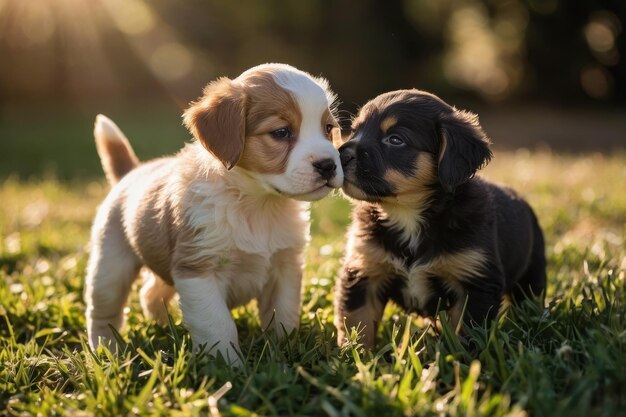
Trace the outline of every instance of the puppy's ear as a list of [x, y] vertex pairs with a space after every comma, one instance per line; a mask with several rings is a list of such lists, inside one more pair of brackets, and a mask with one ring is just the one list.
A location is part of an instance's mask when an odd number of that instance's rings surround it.
[[184, 124], [198, 141], [229, 170], [234, 167], [239, 160], [243, 151], [245, 135], [245, 112], [246, 96], [243, 88], [227, 78], [220, 78], [205, 87], [203, 97], [191, 105], [185, 112], [183, 116]]
[[476, 171], [486, 165], [491, 159], [493, 155], [489, 148], [491, 142], [482, 129], [478, 122], [478, 118], [474, 113], [454, 109], [451, 113], [441, 116], [439, 130], [440, 140], [438, 173], [440, 182], [447, 192], [452, 192], [457, 187], [472, 177]]
[[339, 148], [348, 140], [348, 136], [343, 137], [342, 132], [340, 127], [336, 127], [332, 129], [330, 136], [334, 147], [338, 149]]
[[332, 142], [335, 148], [338, 149], [349, 140], [349, 135], [343, 136], [340, 129], [337, 129], [337, 132], [333, 135], [333, 139]]

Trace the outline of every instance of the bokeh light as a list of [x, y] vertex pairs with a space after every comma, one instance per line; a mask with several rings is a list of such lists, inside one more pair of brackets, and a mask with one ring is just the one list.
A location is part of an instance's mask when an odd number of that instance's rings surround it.
[[523, 74], [522, 54], [523, 50], [523, 34], [527, 24], [528, 16], [521, 4], [513, 1], [502, 3], [494, 13], [490, 13], [486, 6], [477, 1], [467, 1], [464, 6], [453, 11], [447, 27], [448, 38], [451, 46], [444, 60], [444, 69], [446, 76], [451, 82], [464, 88], [474, 90], [488, 99], [501, 99], [513, 93], [518, 85]]
[[150, 66], [154, 72], [158, 77], [168, 81], [177, 80], [182, 78], [187, 75], [191, 71], [193, 63], [193, 55], [185, 46], [177, 42], [168, 42], [160, 44], [150, 57]]
[[147, 4], [141, 0], [104, 0], [105, 5], [119, 30], [129, 35], [137, 35], [144, 34], [150, 31], [155, 27], [156, 21], [155, 14]]
[[602, 64], [608, 66], [614, 66], [618, 64], [620, 59], [620, 54], [616, 42], [622, 31], [621, 23], [618, 17], [613, 13], [604, 10], [593, 13], [590, 17], [589, 21], [584, 28], [584, 35], [589, 48], [596, 59]]
[[609, 73], [603, 67], [596, 65], [583, 68], [581, 72], [581, 84], [585, 92], [590, 96], [597, 99], [607, 99], [610, 95], [613, 81]]
[[[339, 0], [330, 6], [310, 0], [286, 3], [279, 7], [252, 0], [233, 2], [180, 2], [169, 0], [0, 0], [0, 112], [25, 113], [34, 105], [60, 110], [79, 108], [86, 113], [99, 112], [106, 104], [123, 103], [131, 107], [148, 102], [154, 107], [173, 108], [176, 115], [201, 93], [203, 85], [220, 76], [234, 77], [251, 66], [266, 62], [286, 62], [328, 79], [341, 100], [342, 127], [349, 126], [349, 117], [367, 100], [384, 91], [413, 87], [433, 91], [453, 104], [480, 112], [487, 121], [494, 114], [490, 132], [510, 131], [505, 138], [513, 143], [562, 143], [558, 132], [545, 133], [541, 127], [508, 126], [521, 118], [514, 114], [521, 106], [526, 118], [541, 121], [545, 107], [554, 112], [551, 102], [573, 107], [626, 105], [626, 77], [624, 18], [619, 6], [592, 1], [579, 4], [560, 0], [399, 0], [381, 3], [377, 0]], [[613, 143], [617, 133], [603, 132], [606, 143]], [[577, 126], [568, 134], [585, 131], [584, 126]], [[588, 140], [580, 133], [574, 144]], [[572, 126], [581, 121], [557, 123]], [[566, 114], [551, 114], [555, 117], [571, 117]]]

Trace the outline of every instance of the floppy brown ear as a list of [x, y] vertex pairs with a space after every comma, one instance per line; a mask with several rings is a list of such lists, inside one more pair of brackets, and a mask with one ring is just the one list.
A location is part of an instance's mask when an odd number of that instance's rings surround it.
[[245, 105], [246, 97], [242, 87], [227, 78], [220, 78], [205, 87], [203, 97], [191, 105], [185, 112], [183, 116], [184, 124], [198, 141], [229, 170], [233, 168], [239, 160], [243, 151], [245, 135]]
[[438, 173], [440, 182], [447, 192], [452, 192], [458, 186], [470, 179], [476, 171], [486, 165], [493, 156], [489, 146], [491, 142], [482, 129], [478, 122], [478, 118], [475, 114], [460, 110], [454, 109], [451, 113], [442, 115], [439, 122], [440, 143]]

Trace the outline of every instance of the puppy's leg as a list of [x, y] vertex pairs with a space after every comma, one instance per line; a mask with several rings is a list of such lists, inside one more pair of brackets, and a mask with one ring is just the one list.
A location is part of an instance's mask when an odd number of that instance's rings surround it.
[[144, 283], [140, 292], [140, 300], [144, 314], [147, 318], [156, 320], [158, 324], [163, 325], [167, 324], [167, 305], [176, 292], [175, 288], [164, 281], [150, 270], [144, 269], [141, 274], [144, 278]]
[[386, 300], [382, 300], [375, 288], [367, 277], [355, 278], [358, 274], [355, 270], [344, 271], [335, 286], [335, 325], [337, 329], [337, 341], [340, 346], [347, 342], [346, 329], [350, 331], [354, 326], [362, 330], [361, 341], [366, 348], [371, 349], [374, 345], [378, 326], [382, 317]]
[[225, 360], [236, 366], [241, 364], [238, 354], [239, 348], [237, 330], [231, 314], [226, 302], [227, 296], [227, 287], [215, 276], [192, 278], [177, 278], [175, 274], [174, 281], [176, 289], [179, 294], [179, 301], [185, 325], [190, 332], [193, 343], [196, 350], [203, 344], [206, 350], [215, 349], [222, 354]]
[[293, 330], [297, 328], [300, 322], [302, 275], [302, 248], [290, 248], [279, 251], [272, 256], [268, 282], [259, 298], [259, 314], [261, 318], [261, 326], [265, 329], [272, 327], [278, 336], [283, 336], [285, 331], [288, 335]]
[[283, 336], [285, 331], [288, 334], [299, 326], [301, 306], [302, 257], [300, 248], [290, 248], [278, 252], [272, 256], [269, 280], [258, 300], [261, 325], [265, 329], [271, 326], [279, 336]]
[[545, 244], [542, 231], [534, 215], [533, 216], [533, 246], [527, 270], [521, 278], [520, 278], [511, 292], [511, 296], [514, 303], [521, 303], [526, 298], [533, 297], [545, 296], [546, 280], [547, 282], [546, 271]]
[[126, 241], [120, 226], [114, 222], [110, 222], [103, 227], [99, 227], [96, 220], [91, 242], [92, 248], [87, 270], [85, 296], [86, 306], [86, 316], [89, 345], [94, 348], [101, 343], [114, 341], [110, 325], [117, 329], [121, 328], [123, 321], [123, 309], [127, 299], [130, 288], [140, 268], [140, 262]]
[[464, 322], [469, 325], [472, 322], [479, 324], [490, 323], [498, 314], [502, 301], [504, 284], [504, 280], [503, 276], [497, 275], [476, 278], [472, 281], [465, 281], [465, 289], [467, 296], [467, 301]]

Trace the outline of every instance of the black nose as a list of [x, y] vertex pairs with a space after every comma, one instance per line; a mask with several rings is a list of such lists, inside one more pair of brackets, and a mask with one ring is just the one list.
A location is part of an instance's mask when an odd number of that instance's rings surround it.
[[321, 177], [326, 180], [330, 180], [334, 176], [336, 169], [336, 165], [333, 159], [324, 159], [315, 162], [312, 164]]
[[354, 144], [353, 142], [347, 142], [339, 148], [340, 155], [340, 159], [342, 166], [343, 167], [348, 166], [346, 165], [355, 159], [355, 155]]

